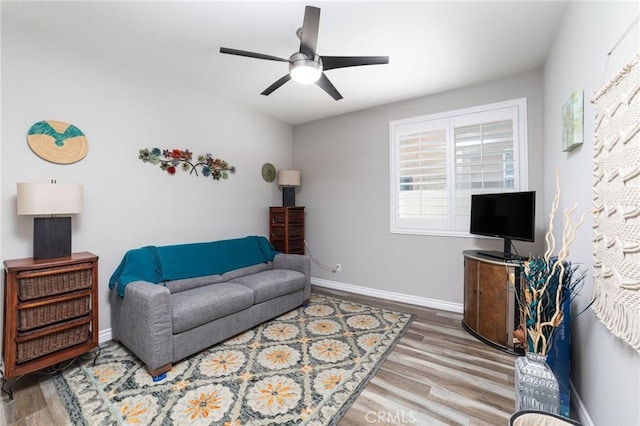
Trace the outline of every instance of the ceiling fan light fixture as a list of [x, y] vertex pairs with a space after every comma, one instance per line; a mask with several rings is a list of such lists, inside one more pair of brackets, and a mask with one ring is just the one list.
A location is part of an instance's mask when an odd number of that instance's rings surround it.
[[389, 60], [387, 56], [319, 56], [316, 51], [320, 16], [320, 7], [306, 6], [304, 15], [303, 26], [295, 32], [300, 41], [300, 47], [299, 51], [290, 56], [288, 60], [283, 58], [259, 53], [223, 47], [220, 48], [220, 53], [242, 56], [252, 58], [289, 63], [289, 72], [273, 83], [260, 94], [267, 96], [291, 80], [307, 85], [315, 83], [337, 102], [343, 97], [324, 72], [339, 68], [381, 64], [388, 64]]
[[312, 84], [319, 80], [323, 71], [322, 64], [320, 59], [317, 54], [314, 59], [309, 59], [304, 55], [300, 53], [295, 53], [290, 59], [289, 69], [291, 78], [295, 81], [302, 84]]

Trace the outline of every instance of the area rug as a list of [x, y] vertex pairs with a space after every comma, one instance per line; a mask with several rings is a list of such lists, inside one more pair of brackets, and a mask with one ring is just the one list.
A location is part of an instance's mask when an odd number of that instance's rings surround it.
[[177, 363], [164, 379], [154, 382], [140, 361], [123, 346], [115, 343], [103, 347], [95, 365], [89, 362], [67, 370], [54, 378], [54, 384], [74, 425], [294, 425], [303, 424], [313, 426], [336, 424], [369, 381], [408, 328], [413, 315], [314, 294], [308, 304]]

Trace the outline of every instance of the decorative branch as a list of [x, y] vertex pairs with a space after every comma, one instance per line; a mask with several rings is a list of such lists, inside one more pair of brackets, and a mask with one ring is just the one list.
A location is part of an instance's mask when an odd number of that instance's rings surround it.
[[583, 225], [587, 212], [583, 213], [578, 224], [574, 227], [572, 223], [572, 216], [576, 209], [577, 205], [570, 209], [565, 209], [563, 219], [562, 244], [557, 256], [553, 255], [556, 245], [555, 239], [553, 235], [553, 221], [558, 207], [560, 195], [559, 174], [556, 168], [556, 185], [557, 191], [553, 201], [549, 218], [549, 228], [545, 237], [547, 248], [543, 257], [530, 258], [524, 265], [525, 285], [523, 292], [524, 301], [519, 301], [526, 318], [525, 326], [527, 333], [527, 350], [542, 355], [547, 354], [554, 330], [562, 323], [564, 316], [563, 305], [567, 300], [571, 301], [580, 290], [584, 282], [585, 273], [574, 275], [578, 268], [572, 265], [567, 259], [569, 255], [569, 248], [576, 238], [576, 231]]
[[555, 249], [555, 238], [553, 234], [554, 225], [553, 220], [558, 207], [560, 197], [559, 174], [559, 166], [556, 169], [556, 194], [553, 200], [551, 210], [549, 216], [549, 228], [545, 236], [545, 240], [547, 244], [547, 249], [543, 258], [548, 261]]
[[161, 170], [166, 171], [169, 175], [174, 175], [178, 166], [184, 171], [188, 171], [190, 175], [195, 172], [198, 177], [198, 167], [205, 178], [211, 176], [214, 180], [227, 179], [229, 174], [234, 174], [236, 170], [235, 166], [231, 166], [225, 161], [218, 158], [214, 158], [211, 154], [199, 155], [194, 163], [193, 159], [193, 155], [188, 149], [184, 150], [174, 149], [170, 150], [166, 149], [162, 151], [158, 148], [149, 149], [145, 148], [139, 150], [139, 158], [144, 162], [149, 162], [153, 164], [160, 164]]

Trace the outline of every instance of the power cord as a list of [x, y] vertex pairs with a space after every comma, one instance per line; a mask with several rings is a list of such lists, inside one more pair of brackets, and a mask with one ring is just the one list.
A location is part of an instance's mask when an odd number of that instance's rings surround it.
[[512, 248], [515, 253], [515, 259], [520, 260], [518, 261], [522, 262], [532, 257], [531, 252], [528, 257], [526, 256], [521, 256], [518, 251], [516, 247], [512, 241], [511, 240], [510, 244]]
[[317, 259], [313, 254], [306, 239], [305, 238], [304, 243], [307, 252], [316, 265], [322, 269], [330, 272], [335, 273], [339, 270], [337, 266], [333, 268], [324, 264]]
[[520, 256], [516, 247], [511, 240], [509, 242], [512, 248], [515, 252], [517, 257], [519, 258]]

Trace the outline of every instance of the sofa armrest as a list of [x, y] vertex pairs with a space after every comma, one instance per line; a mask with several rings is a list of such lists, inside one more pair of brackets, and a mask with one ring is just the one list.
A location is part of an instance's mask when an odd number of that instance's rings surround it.
[[305, 301], [309, 299], [311, 294], [311, 279], [310, 272], [311, 266], [310, 257], [306, 255], [289, 254], [279, 253], [274, 257], [273, 264], [273, 269], [285, 269], [298, 271], [305, 275], [306, 281], [304, 292], [304, 299]]
[[120, 298], [113, 290], [111, 294], [112, 332], [115, 340], [119, 340], [145, 363], [150, 372], [172, 363], [173, 359], [173, 338], [171, 312], [170, 292], [166, 287], [142, 281], [136, 281], [126, 285], [124, 298]]

